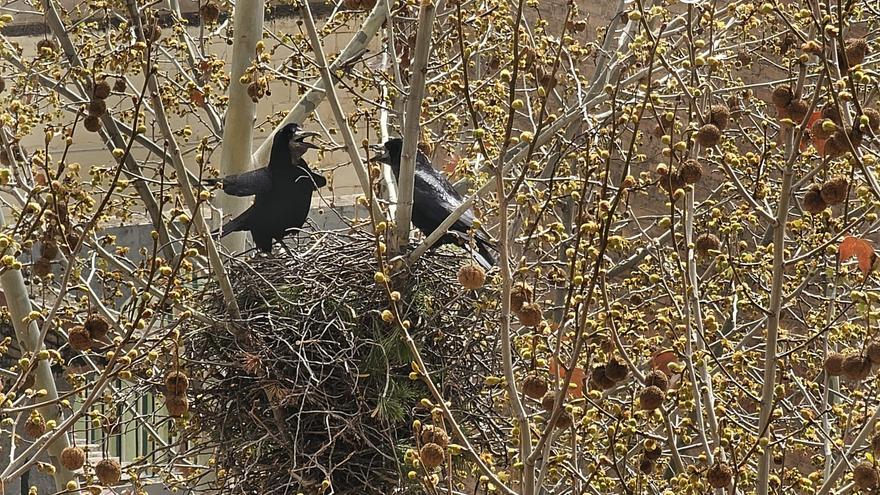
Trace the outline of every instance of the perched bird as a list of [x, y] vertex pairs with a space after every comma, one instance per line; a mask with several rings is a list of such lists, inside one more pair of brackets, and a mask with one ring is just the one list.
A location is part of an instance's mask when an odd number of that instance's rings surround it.
[[[462, 204], [463, 199], [445, 176], [434, 168], [427, 157], [419, 150], [416, 159], [413, 197], [412, 222], [425, 236], [429, 235], [456, 209]], [[473, 227], [475, 218], [472, 210], [468, 209], [449, 229], [439, 240], [439, 244], [467, 245], [469, 232]], [[399, 179], [403, 141], [397, 137], [384, 142], [383, 153], [372, 159], [389, 165], [399, 183]], [[494, 265], [494, 260], [489, 250], [493, 243], [483, 231], [476, 231], [474, 235], [478, 253], [473, 253], [475, 258], [485, 269]]]
[[280, 242], [292, 229], [301, 229], [310, 211], [312, 192], [326, 185], [326, 179], [321, 175], [312, 171], [302, 158], [307, 149], [319, 147], [303, 140], [318, 133], [302, 132], [297, 124], [291, 123], [284, 126], [274, 137], [269, 164], [265, 167], [237, 175], [204, 180], [207, 186], [219, 185], [226, 194], [240, 197], [255, 196], [253, 204], [247, 209], [220, 229], [221, 237], [236, 231], [250, 231], [255, 245], [262, 252], [271, 253], [273, 239]]

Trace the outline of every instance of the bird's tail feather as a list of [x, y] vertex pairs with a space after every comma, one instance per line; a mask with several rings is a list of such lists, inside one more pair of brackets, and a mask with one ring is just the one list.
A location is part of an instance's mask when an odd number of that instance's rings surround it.
[[487, 246], [483, 243], [478, 241], [477, 244], [477, 251], [472, 253], [474, 258], [484, 269], [488, 270], [495, 265], [495, 261]]
[[218, 234], [221, 239], [230, 233], [245, 230], [247, 230], [248, 211], [246, 211], [225, 224], [219, 229], [212, 232], [212, 236], [217, 236]]

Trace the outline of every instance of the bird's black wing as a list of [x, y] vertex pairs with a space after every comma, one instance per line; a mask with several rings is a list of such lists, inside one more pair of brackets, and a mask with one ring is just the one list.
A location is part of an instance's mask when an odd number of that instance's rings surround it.
[[272, 173], [266, 167], [240, 174], [228, 176], [223, 178], [215, 179], [206, 179], [205, 184], [211, 186], [219, 183], [225, 193], [233, 196], [244, 197], [268, 192], [272, 187]]
[[[417, 156], [416, 171], [416, 178], [414, 192], [414, 209], [419, 203], [435, 205], [423, 213], [434, 222], [435, 229], [445, 218], [462, 204], [463, 198], [444, 175], [433, 167], [425, 155], [419, 151]], [[473, 227], [475, 218], [472, 210], [468, 209], [461, 216], [449, 229], [465, 233]], [[483, 244], [492, 245], [491, 240], [487, 234], [481, 230], [476, 230], [475, 235], [476, 239], [481, 240]]]
[[212, 232], [212, 236], [219, 234], [221, 238], [233, 232], [250, 230], [255, 208], [256, 207], [253, 205], [247, 209], [236, 217], [225, 224], [219, 230]]
[[311, 170], [304, 160], [300, 159], [297, 164], [298, 168], [301, 170], [302, 174], [298, 175], [295, 180], [298, 182], [301, 181], [306, 181], [311, 183], [313, 192], [314, 191], [326, 186], [327, 182], [326, 178], [322, 175]]

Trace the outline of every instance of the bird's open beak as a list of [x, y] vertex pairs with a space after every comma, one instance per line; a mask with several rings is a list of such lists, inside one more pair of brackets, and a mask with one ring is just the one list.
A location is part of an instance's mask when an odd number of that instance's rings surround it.
[[302, 131], [297, 133], [294, 137], [296, 143], [301, 146], [305, 149], [320, 149], [320, 146], [310, 142], [304, 141], [307, 138], [320, 136], [320, 133], [313, 131]]

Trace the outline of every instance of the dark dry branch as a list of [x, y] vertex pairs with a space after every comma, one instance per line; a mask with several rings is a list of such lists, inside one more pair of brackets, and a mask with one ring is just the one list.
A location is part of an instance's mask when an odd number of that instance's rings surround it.
[[[407, 467], [402, 465], [404, 450], [414, 445], [410, 425], [414, 418], [427, 419], [431, 413], [419, 407], [420, 399], [428, 396], [424, 385], [408, 378], [412, 359], [398, 329], [381, 320], [381, 311], [389, 307], [385, 290], [373, 281], [376, 266], [374, 242], [367, 234], [315, 236], [295, 249], [296, 258], [285, 256], [230, 261], [229, 269], [244, 320], [235, 323], [250, 337], [244, 349], [226, 329], [206, 327], [188, 329], [188, 362], [185, 366], [192, 379], [190, 433], [184, 433], [191, 448], [195, 442], [214, 454], [219, 467], [225, 468], [224, 493], [294, 493], [314, 489], [325, 480], [330, 480], [336, 493], [390, 493], [396, 488], [405, 488]], [[435, 381], [474, 435], [494, 429], [481, 423], [497, 419], [486, 397], [481, 397], [479, 377], [495, 366], [492, 355], [494, 310], [482, 309], [495, 306], [491, 291], [467, 292], [456, 282], [457, 270], [465, 261], [464, 254], [441, 251], [423, 257], [401, 285], [403, 316], [413, 322], [412, 333]], [[293, 445], [285, 444], [277, 432], [266, 394], [282, 409]], [[217, 290], [207, 290], [203, 309], [222, 319], [221, 298]]]

